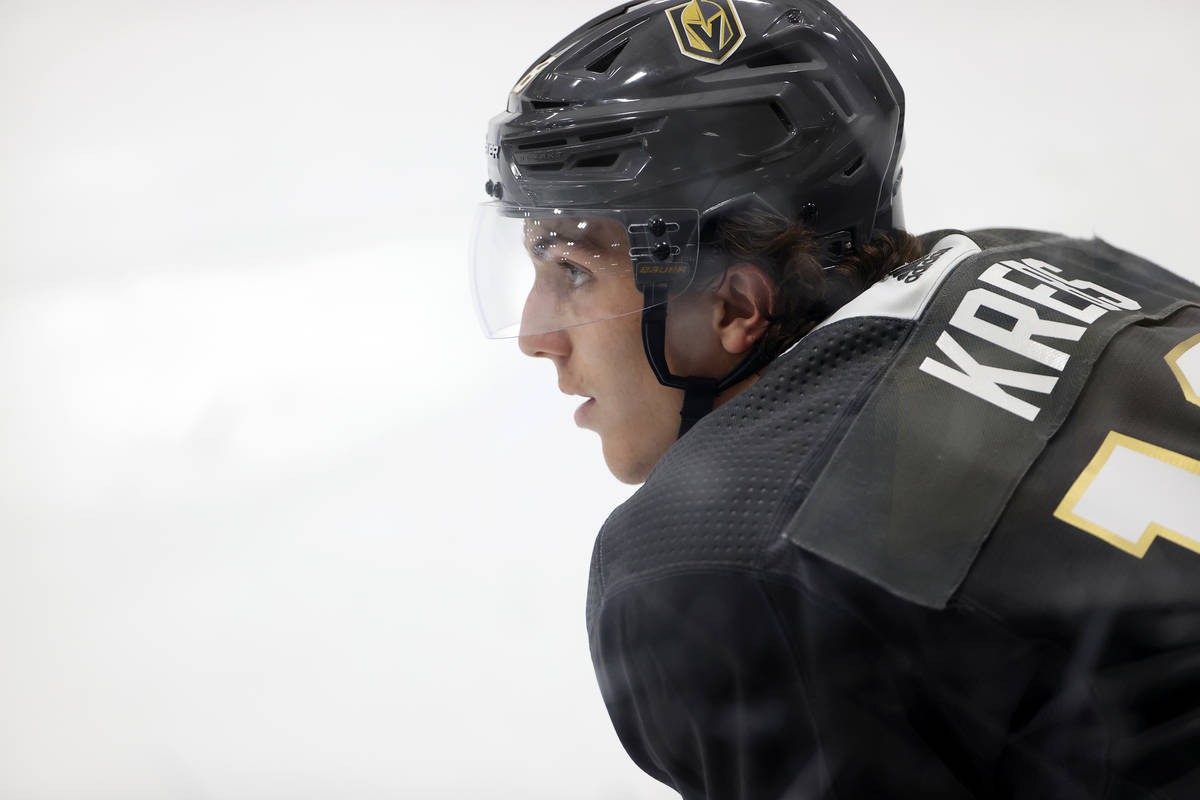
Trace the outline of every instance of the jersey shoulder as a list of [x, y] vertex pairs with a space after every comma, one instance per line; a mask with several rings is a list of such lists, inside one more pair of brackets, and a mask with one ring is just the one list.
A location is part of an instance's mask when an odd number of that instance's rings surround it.
[[[943, 607], [958, 589], [1019, 488], [1027, 494], [1043, 490], [1022, 482], [1056, 436], [1091, 439], [1120, 425], [1121, 416], [1136, 413], [1127, 399], [1151, 388], [1166, 397], [1176, 384], [1175, 372], [1163, 360], [1163, 338], [1134, 335], [1134, 330], [1162, 329], [1177, 320], [1174, 347], [1183, 347], [1200, 294], [1194, 285], [1149, 262], [1100, 242], [1022, 231], [1001, 230], [969, 233], [975, 249], [941, 271], [931, 266], [931, 286], [919, 304], [908, 304], [914, 323], [904, 343], [856, 417], [785, 531], [790, 541], [922, 606]], [[849, 323], [859, 313], [887, 313], [886, 295], [905, 291], [884, 280], [842, 311], [833, 325]], [[1091, 380], [1102, 359], [1162, 364], [1162, 368], [1147, 374], [1107, 370], [1104, 382]], [[1076, 413], [1083, 397], [1110, 397], [1090, 414]], [[1163, 413], [1179, 421], [1195, 411], [1181, 405]], [[1067, 458], [1051, 470], [1067, 477], [1075, 467]], [[1073, 414], [1083, 421], [1060, 435], [1060, 430]], [[1060, 447], [1044, 457], [1055, 463]]]
[[761, 570], [767, 549], [781, 540], [781, 526], [802, 499], [813, 477], [850, 417], [902, 344], [910, 322], [887, 318], [863, 318], [812, 333], [762, 371], [759, 381], [702, 419], [666, 452], [643, 486], [609, 515], [597, 538], [593, 554], [588, 601], [589, 625], [603, 599], [638, 583], [688, 571], [755, 572]]

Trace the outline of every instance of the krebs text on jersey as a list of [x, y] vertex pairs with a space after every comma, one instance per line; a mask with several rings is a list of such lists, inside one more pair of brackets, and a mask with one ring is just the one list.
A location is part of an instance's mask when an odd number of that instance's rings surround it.
[[[1141, 309], [1140, 303], [1088, 280], [1067, 280], [1060, 269], [1033, 258], [993, 263], [977, 279], [988, 287], [968, 290], [936, 344], [950, 364], [927, 356], [918, 369], [1031, 422], [1042, 408], [1009, 392], [1005, 387], [1050, 395], [1060, 377], [1032, 366], [1031, 362], [1061, 374], [1072, 353], [1034, 338], [1077, 343], [1092, 324], [1108, 312]], [[1003, 353], [988, 348], [991, 364], [972, 356], [962, 344], [972, 345], [971, 350], [986, 347], [978, 343], [980, 339], [998, 347]]]

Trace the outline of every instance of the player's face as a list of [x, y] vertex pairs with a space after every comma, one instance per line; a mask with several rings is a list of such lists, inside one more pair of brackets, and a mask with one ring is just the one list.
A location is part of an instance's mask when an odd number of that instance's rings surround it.
[[[519, 339], [522, 351], [530, 356], [547, 358], [555, 364], [560, 391], [587, 398], [575, 415], [576, 424], [600, 434], [605, 461], [613, 475], [627, 483], [641, 482], [677, 436], [683, 391], [660, 385], [645, 358], [641, 337], [640, 313], [628, 311], [641, 308], [641, 296], [634, 284], [627, 248], [585, 247], [574, 246], [570, 252], [531, 246], [530, 256], [538, 275], [524, 307], [522, 332], [559, 328], [548, 333], [525, 334]], [[594, 241], [605, 242], [623, 238], [620, 222], [595, 219], [592, 230]], [[588, 269], [599, 248], [607, 261], [617, 251], [624, 260], [620, 268]], [[687, 318], [687, 313], [677, 313], [673, 303], [668, 343]]]

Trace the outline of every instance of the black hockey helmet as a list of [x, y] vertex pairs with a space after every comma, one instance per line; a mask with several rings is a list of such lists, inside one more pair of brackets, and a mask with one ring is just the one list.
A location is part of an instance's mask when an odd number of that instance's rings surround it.
[[[899, 192], [904, 95], [893, 73], [867, 38], [837, 9], [823, 0], [655, 0], [625, 4], [588, 22], [538, 58], [510, 92], [506, 112], [490, 120], [487, 144], [489, 202], [478, 216], [473, 268], [476, 304], [489, 336], [537, 333], [642, 310], [647, 356], [663, 384], [696, 389], [696, 384], [670, 374], [662, 355], [667, 297], [687, 287], [699, 272], [720, 268], [720, 248], [712, 239], [714, 224], [725, 214], [753, 205], [808, 224], [823, 243], [826, 263], [870, 239], [874, 230], [902, 227]], [[526, 310], [529, 280], [514, 282], [516, 270], [528, 271], [529, 255], [550, 259], [584, 254], [598, 269], [631, 269], [642, 300], [629, 308], [576, 309], [532, 320]], [[744, 377], [746, 369], [721, 380], [720, 389]], [[515, 262], [510, 268], [501, 263], [506, 252]]]

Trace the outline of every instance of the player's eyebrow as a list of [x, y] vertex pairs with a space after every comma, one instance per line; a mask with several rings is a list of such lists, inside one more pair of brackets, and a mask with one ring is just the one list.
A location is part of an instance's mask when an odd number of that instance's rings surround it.
[[546, 236], [542, 235], [535, 238], [526, 240], [526, 249], [529, 254], [535, 258], [543, 260], [546, 256], [545, 250], [551, 243], [551, 239]]

